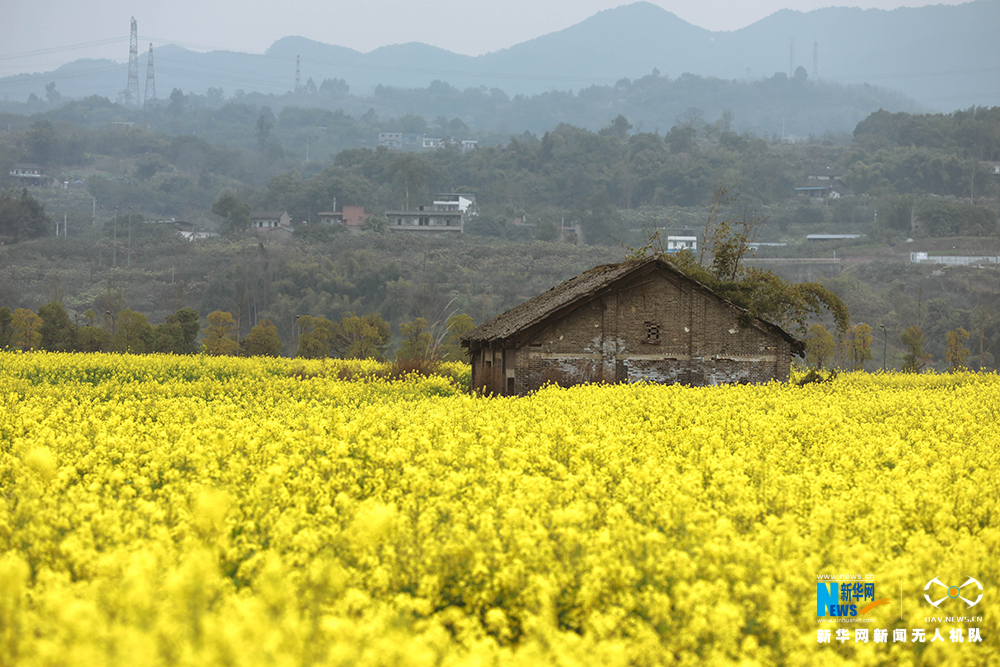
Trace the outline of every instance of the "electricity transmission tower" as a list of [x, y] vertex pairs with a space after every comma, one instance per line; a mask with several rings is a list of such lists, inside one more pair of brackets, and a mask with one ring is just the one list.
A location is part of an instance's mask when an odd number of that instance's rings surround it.
[[148, 54], [144, 100], [145, 108], [149, 109], [151, 104], [155, 105], [156, 99], [154, 68], [153, 46], [151, 42]]
[[128, 76], [128, 82], [126, 90], [125, 99], [126, 105], [133, 106], [140, 106], [141, 102], [139, 97], [138, 78], [138, 59], [137, 36], [137, 22], [133, 16], [131, 22], [130, 49], [129, 53]]

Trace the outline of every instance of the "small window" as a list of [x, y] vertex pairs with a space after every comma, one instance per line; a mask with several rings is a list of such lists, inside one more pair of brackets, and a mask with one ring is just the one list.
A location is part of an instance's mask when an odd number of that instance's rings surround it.
[[507, 393], [510, 394], [514, 393], [515, 389], [515, 377], [507, 377]]
[[644, 323], [646, 330], [646, 337], [645, 342], [648, 344], [660, 344], [660, 325], [652, 322], [646, 321]]

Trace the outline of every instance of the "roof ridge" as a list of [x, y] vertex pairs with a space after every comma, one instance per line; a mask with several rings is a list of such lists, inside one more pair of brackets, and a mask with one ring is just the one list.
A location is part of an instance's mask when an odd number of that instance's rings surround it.
[[[722, 296], [706, 285], [682, 271], [666, 258], [655, 255], [641, 258], [627, 259], [619, 263], [598, 265], [578, 275], [564, 281], [500, 314], [464, 335], [461, 339], [464, 345], [484, 344], [494, 341], [504, 341], [527, 329], [538, 325], [557, 312], [595, 295], [602, 289], [628, 276], [646, 265], [653, 264], [668, 271], [743, 313], [750, 315], [750, 311]], [[754, 320], [778, 331], [791, 342], [797, 340], [778, 325], [751, 314]]]

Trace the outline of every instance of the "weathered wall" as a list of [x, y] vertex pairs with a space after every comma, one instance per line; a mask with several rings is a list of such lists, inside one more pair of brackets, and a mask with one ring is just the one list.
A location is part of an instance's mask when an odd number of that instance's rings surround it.
[[772, 379], [787, 380], [791, 361], [790, 344], [780, 336], [755, 325], [740, 323], [740, 311], [692, 283], [672, 275], [656, 272], [624, 284], [616, 291], [582, 305], [533, 336], [527, 343], [516, 349], [484, 349], [474, 356], [474, 385], [481, 390], [505, 394], [524, 394], [550, 382], [566, 386], [586, 382], [634, 382], [683, 383], [697, 386], [727, 383], [756, 383]]
[[[472, 367], [472, 380], [471, 384], [473, 389], [488, 394], [506, 394], [515, 392], [508, 392], [505, 380], [504, 363], [505, 350], [501, 348], [483, 348], [471, 354], [470, 360]], [[508, 356], [514, 351], [506, 350]]]

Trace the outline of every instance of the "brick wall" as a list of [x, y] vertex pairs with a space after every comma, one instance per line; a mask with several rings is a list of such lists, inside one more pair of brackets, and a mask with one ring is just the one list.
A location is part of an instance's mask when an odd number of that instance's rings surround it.
[[680, 277], [658, 271], [621, 284], [613, 292], [587, 302], [534, 335], [527, 343], [517, 348], [485, 348], [473, 354], [473, 387], [496, 394], [524, 394], [551, 382], [564, 386], [587, 382], [633, 382], [682, 383], [697, 386], [731, 383], [753, 383], [788, 379], [792, 349], [785, 339], [753, 321], [741, 322], [740, 311], [713, 294]]

